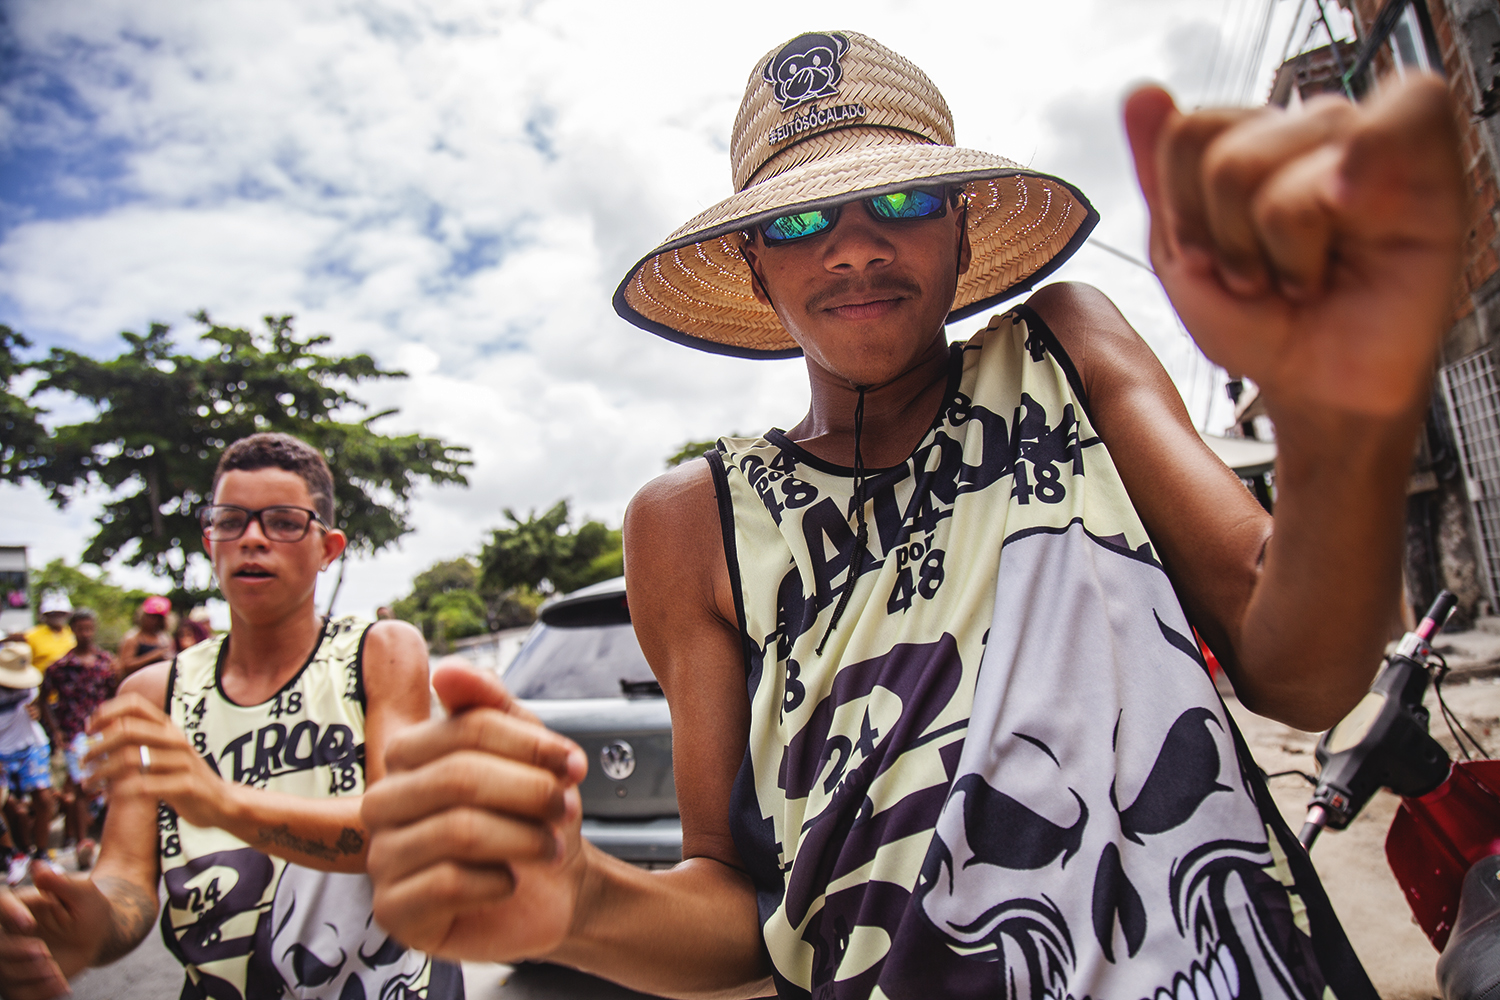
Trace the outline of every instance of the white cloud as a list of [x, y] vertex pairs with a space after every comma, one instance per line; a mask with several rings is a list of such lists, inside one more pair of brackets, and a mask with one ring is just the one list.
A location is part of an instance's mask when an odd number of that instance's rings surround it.
[[[397, 548], [351, 568], [340, 605], [364, 610], [403, 591], [412, 574], [434, 560], [475, 549], [504, 506], [525, 510], [571, 495], [579, 511], [617, 522], [630, 495], [682, 440], [795, 422], [807, 400], [800, 362], [749, 363], [694, 353], [629, 327], [613, 315], [608, 299], [624, 269], [678, 224], [729, 193], [727, 139], [746, 74], [766, 49], [801, 30], [843, 27], [877, 36], [925, 68], [952, 102], [961, 142], [1068, 175], [1088, 190], [1103, 214], [1102, 239], [1140, 255], [1143, 221], [1118, 126], [1118, 104], [1129, 81], [1156, 76], [1191, 88], [1245, 40], [1213, 41], [1262, 9], [1262, 0], [1228, 0], [1214, 13], [1191, 0], [952, 3], [941, 12], [898, 0], [858, 4], [778, 2], [741, 10], [676, 0], [637, 4], [463, 0], [225, 0], [211, 5], [152, 0], [98, 0], [86, 5], [16, 0], [6, 14], [21, 60], [0, 91], [0, 166], [25, 172], [24, 196], [0, 195], [9, 225], [0, 234], [0, 318], [41, 341], [112, 352], [119, 329], [143, 329], [153, 318], [178, 324], [201, 306], [221, 321], [250, 326], [266, 313], [296, 312], [301, 332], [330, 331], [337, 351], [368, 351], [412, 377], [361, 389], [373, 407], [401, 407], [382, 427], [437, 435], [473, 448], [471, 489], [423, 489], [413, 509], [418, 530]], [[1092, 281], [1114, 296], [1203, 413], [1208, 383], [1192, 388], [1193, 355], [1149, 273], [1088, 247], [1059, 276]], [[77, 555], [88, 533], [89, 501], [58, 514], [32, 490], [2, 489], [0, 495], [40, 554]]]

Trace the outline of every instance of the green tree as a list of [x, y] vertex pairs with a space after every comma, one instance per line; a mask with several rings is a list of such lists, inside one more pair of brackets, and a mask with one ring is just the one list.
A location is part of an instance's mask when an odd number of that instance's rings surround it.
[[43, 375], [32, 392], [59, 391], [91, 403], [96, 413], [91, 419], [56, 427], [45, 459], [21, 471], [47, 488], [59, 507], [87, 488], [102, 487], [112, 492], [81, 560], [101, 565], [120, 555], [174, 581], [174, 604], [196, 604], [207, 592], [186, 590], [190, 566], [202, 556], [195, 511], [205, 503], [219, 452], [229, 443], [255, 432], [280, 430], [317, 446], [329, 460], [336, 482], [336, 518], [356, 554], [381, 550], [409, 531], [409, 499], [418, 482], [466, 484], [467, 450], [421, 434], [383, 435], [370, 425], [397, 411], [385, 410], [351, 421], [345, 415], [367, 408], [348, 390], [361, 381], [405, 377], [403, 372], [381, 368], [369, 355], [333, 356], [321, 352], [329, 336], [297, 337], [290, 316], [265, 317], [265, 333], [221, 326], [201, 311], [195, 319], [206, 328], [198, 338], [207, 350], [195, 355], [179, 349], [164, 324], [153, 324], [146, 335], [124, 332], [125, 352], [105, 361], [58, 347], [32, 366]]
[[[702, 457], [704, 453], [716, 448], [718, 438], [705, 440], [685, 442], [672, 454], [666, 460], [666, 467], [670, 469], [692, 460]], [[734, 437], [742, 436], [737, 433], [729, 436]]]
[[26, 477], [38, 464], [46, 453], [48, 441], [46, 431], [39, 419], [41, 412], [12, 390], [14, 379], [32, 366], [16, 357], [16, 351], [31, 347], [29, 339], [0, 323], [0, 481], [16, 482]]
[[437, 562], [414, 578], [412, 593], [391, 605], [395, 616], [416, 625], [437, 652], [446, 652], [452, 640], [527, 624], [534, 621], [536, 608], [542, 598], [536, 592], [523, 587], [503, 591], [481, 587], [479, 567], [471, 557]]
[[567, 592], [623, 573], [622, 533], [597, 521], [586, 521], [575, 530], [570, 527], [569, 503], [565, 498], [539, 517], [533, 509], [523, 521], [510, 508], [503, 511], [511, 525], [494, 530], [479, 559], [482, 583], [500, 590], [524, 586], [540, 592]]
[[30, 573], [30, 593], [33, 610], [39, 608], [43, 593], [58, 592], [66, 593], [75, 608], [88, 607], [98, 614], [98, 644], [109, 649], [116, 648], [124, 633], [132, 627], [137, 609], [149, 594], [145, 591], [122, 587], [112, 582], [105, 570], [92, 574], [80, 566], [70, 566], [59, 558]]

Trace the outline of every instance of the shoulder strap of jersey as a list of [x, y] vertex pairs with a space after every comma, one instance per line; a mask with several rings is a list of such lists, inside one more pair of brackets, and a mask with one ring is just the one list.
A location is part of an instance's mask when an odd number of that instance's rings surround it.
[[734, 508], [726, 469], [721, 451], [716, 448], [704, 453], [710, 469], [715, 492], [725, 558], [735, 607], [736, 622], [740, 635], [745, 668], [748, 672], [751, 657], [752, 645], [747, 629], [741, 577], [735, 537]]
[[164, 702], [162, 707], [164, 712], [170, 717], [172, 703], [178, 672], [178, 659], [175, 655], [171, 662], [165, 690]]

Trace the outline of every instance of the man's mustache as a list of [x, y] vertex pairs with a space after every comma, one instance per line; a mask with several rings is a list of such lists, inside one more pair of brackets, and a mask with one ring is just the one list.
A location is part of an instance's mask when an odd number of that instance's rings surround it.
[[916, 282], [907, 277], [899, 275], [882, 275], [873, 277], [845, 279], [812, 295], [807, 302], [808, 312], [822, 311], [835, 301], [845, 305], [852, 301], [872, 301], [884, 299], [921, 297], [921, 288]]

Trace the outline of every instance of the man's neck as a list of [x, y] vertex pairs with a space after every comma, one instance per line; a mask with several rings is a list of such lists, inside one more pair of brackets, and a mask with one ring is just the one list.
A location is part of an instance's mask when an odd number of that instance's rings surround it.
[[[903, 463], [924, 437], [943, 402], [948, 379], [950, 351], [945, 337], [936, 338], [911, 367], [886, 383], [865, 388], [860, 448], [864, 465], [874, 470]], [[847, 466], [853, 465], [855, 416], [860, 390], [848, 380], [808, 362], [811, 396], [809, 413], [787, 434], [791, 439], [824, 460]]]
[[322, 620], [317, 616], [314, 601], [310, 598], [292, 613], [277, 621], [252, 623], [231, 609], [231, 628], [222, 677], [225, 692], [240, 704], [256, 704], [271, 696], [296, 674], [314, 650], [322, 631]]

